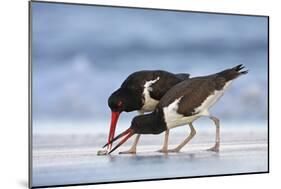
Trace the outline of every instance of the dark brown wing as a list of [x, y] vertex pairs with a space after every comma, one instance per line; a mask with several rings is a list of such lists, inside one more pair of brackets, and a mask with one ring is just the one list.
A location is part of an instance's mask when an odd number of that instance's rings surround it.
[[190, 74], [184, 73], [179, 73], [175, 75], [177, 76], [175, 77], [177, 77], [182, 80], [189, 79], [190, 79]]
[[200, 77], [192, 78], [181, 82], [176, 85], [169, 90], [163, 97], [160, 101], [157, 107], [157, 110], [161, 109], [166, 107], [177, 99], [182, 97], [180, 102], [179, 107], [177, 112], [186, 116], [190, 116], [199, 113], [194, 110], [201, 105], [208, 96], [212, 94], [216, 90], [221, 90], [225, 86], [226, 82], [233, 80], [241, 75], [247, 74], [249, 70], [243, 71], [244, 67], [243, 65], [238, 65], [232, 68], [222, 71], [212, 75]]
[[173, 86], [180, 82], [184, 79], [187, 79], [189, 76], [189, 74], [181, 74], [177, 75], [166, 71], [160, 70], [144, 70], [136, 72], [135, 72], [128, 76], [126, 80], [122, 83], [121, 87], [129, 89], [133, 91], [138, 91], [142, 92], [143, 91], [143, 87], [146, 81], [154, 80], [158, 78], [159, 76], [159, 80], [156, 83], [151, 85], [150, 88], [151, 88], [150, 93], [151, 97], [157, 100], [160, 100], [167, 91]]
[[187, 79], [189, 75], [187, 73], [186, 75], [182, 74], [178, 76], [178, 75], [172, 73], [161, 71], [163, 72], [156, 72], [155, 74], [155, 78], [159, 77], [160, 78], [156, 83], [151, 85], [151, 89], [150, 94], [151, 97], [157, 100], [160, 100], [166, 93], [169, 90], [174, 86], [185, 79]]
[[194, 110], [201, 105], [208, 96], [212, 94], [216, 90], [220, 90], [225, 84], [225, 79], [220, 77], [214, 76], [209, 76], [207, 77], [202, 77], [194, 78], [187, 80], [183, 81], [172, 88], [165, 94], [159, 103], [158, 107], [163, 108], [167, 106], [176, 100], [176, 99], [181, 98], [180, 104], [177, 112], [181, 114], [186, 116], [190, 116], [199, 113]]
[[141, 70], [143, 71], [139, 71], [135, 72], [128, 76], [126, 80], [122, 83], [121, 88], [126, 88], [131, 90], [131, 91], [140, 93], [143, 91], [143, 87], [146, 81], [154, 80], [158, 78], [159, 76], [159, 80], [150, 86], [150, 95], [153, 99], [160, 100], [166, 93], [169, 89], [178, 83], [184, 80], [189, 78], [189, 74], [179, 73], [181, 74], [174, 74], [166, 71], [160, 70]]
[[163, 79], [161, 79], [157, 82], [151, 86], [150, 96], [155, 99], [158, 100], [159, 100], [165, 95], [167, 91], [178, 83], [182, 81], [175, 78], [171, 78], [168, 80], [166, 80], [162, 78]]

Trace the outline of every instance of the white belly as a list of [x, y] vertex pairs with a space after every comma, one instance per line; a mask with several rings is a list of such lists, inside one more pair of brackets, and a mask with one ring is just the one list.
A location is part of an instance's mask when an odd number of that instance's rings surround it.
[[149, 112], [154, 111], [159, 101], [153, 99], [149, 96], [150, 97], [145, 98], [145, 102], [141, 110], [141, 111], [145, 112]]
[[177, 99], [167, 107], [163, 108], [164, 116], [167, 127], [169, 129], [180, 126], [184, 125], [192, 122], [201, 116], [197, 115], [193, 116], [188, 116], [184, 117], [183, 115], [177, 113], [178, 107], [178, 105], [182, 97], [178, 98], [180, 99]]
[[197, 114], [193, 116], [191, 116], [185, 117], [179, 114], [175, 115], [171, 116], [170, 115], [165, 117], [166, 122], [168, 130], [169, 129], [174, 128], [180, 126], [185, 125], [189, 123], [191, 123], [203, 115]]

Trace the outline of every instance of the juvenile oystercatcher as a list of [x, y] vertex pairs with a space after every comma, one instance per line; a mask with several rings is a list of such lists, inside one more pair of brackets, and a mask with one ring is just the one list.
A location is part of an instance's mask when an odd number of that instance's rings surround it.
[[[112, 113], [110, 130], [109, 134], [108, 141], [109, 142], [114, 138], [116, 125], [119, 117], [120, 113], [125, 112], [138, 111], [141, 116], [145, 112], [150, 112], [154, 110], [159, 101], [163, 96], [171, 87], [184, 80], [189, 78], [189, 74], [174, 74], [169, 72], [158, 70], [151, 70], [149, 71], [141, 71], [135, 72], [128, 76], [126, 80], [122, 83], [121, 87], [111, 94], [108, 100], [108, 104], [110, 108]], [[138, 134], [131, 148], [127, 151], [119, 153], [136, 153], [136, 147], [140, 137], [140, 134]], [[108, 145], [108, 149], [111, 150], [111, 145]]]
[[248, 73], [248, 70], [244, 71], [242, 65], [237, 66], [212, 75], [201, 77], [192, 78], [181, 82], [173, 87], [162, 97], [155, 110], [155, 111], [149, 114], [137, 116], [132, 120], [131, 127], [116, 137], [108, 143], [105, 146], [110, 144], [119, 138], [124, 137], [119, 144], [110, 151], [109, 154], [115, 150], [134, 134], [158, 134], [173, 128], [187, 124], [190, 126], [191, 131], [188, 137], [174, 149], [168, 150], [168, 133], [165, 137], [163, 152], [179, 152], [183, 146], [187, 144], [192, 139], [196, 132], [192, 123], [194, 121], [202, 116], [206, 116], [213, 120], [216, 127], [216, 136], [215, 145], [208, 150], [219, 152], [220, 140], [220, 128], [219, 119], [209, 113], [209, 108], [216, 103], [233, 80], [239, 76]]

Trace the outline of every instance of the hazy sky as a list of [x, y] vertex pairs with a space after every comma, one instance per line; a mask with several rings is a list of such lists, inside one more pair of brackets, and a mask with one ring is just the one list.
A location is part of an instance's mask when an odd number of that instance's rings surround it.
[[112, 92], [121, 85], [122, 81], [131, 73], [143, 69], [162, 69], [173, 72], [185, 72], [195, 76], [214, 73], [239, 64], [243, 64], [251, 70], [248, 75], [237, 80], [222, 99], [220, 103], [214, 107], [214, 112], [226, 118], [233, 119], [266, 119], [267, 103], [267, 17], [240, 16], [183, 12], [160, 11], [150, 10], [70, 5], [60, 4], [40, 3], [32, 2], [32, 28], [33, 98], [33, 107], [34, 119], [102, 119], [109, 116], [109, 109], [107, 105], [107, 99]]

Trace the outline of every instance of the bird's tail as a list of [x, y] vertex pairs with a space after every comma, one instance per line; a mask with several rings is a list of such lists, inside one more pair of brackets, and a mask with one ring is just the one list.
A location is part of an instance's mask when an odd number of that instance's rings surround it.
[[225, 70], [216, 74], [219, 76], [225, 78], [226, 82], [234, 79], [240, 76], [241, 75], [247, 74], [249, 70], [243, 70], [245, 67], [241, 64], [239, 65], [234, 67], [230, 69]]

